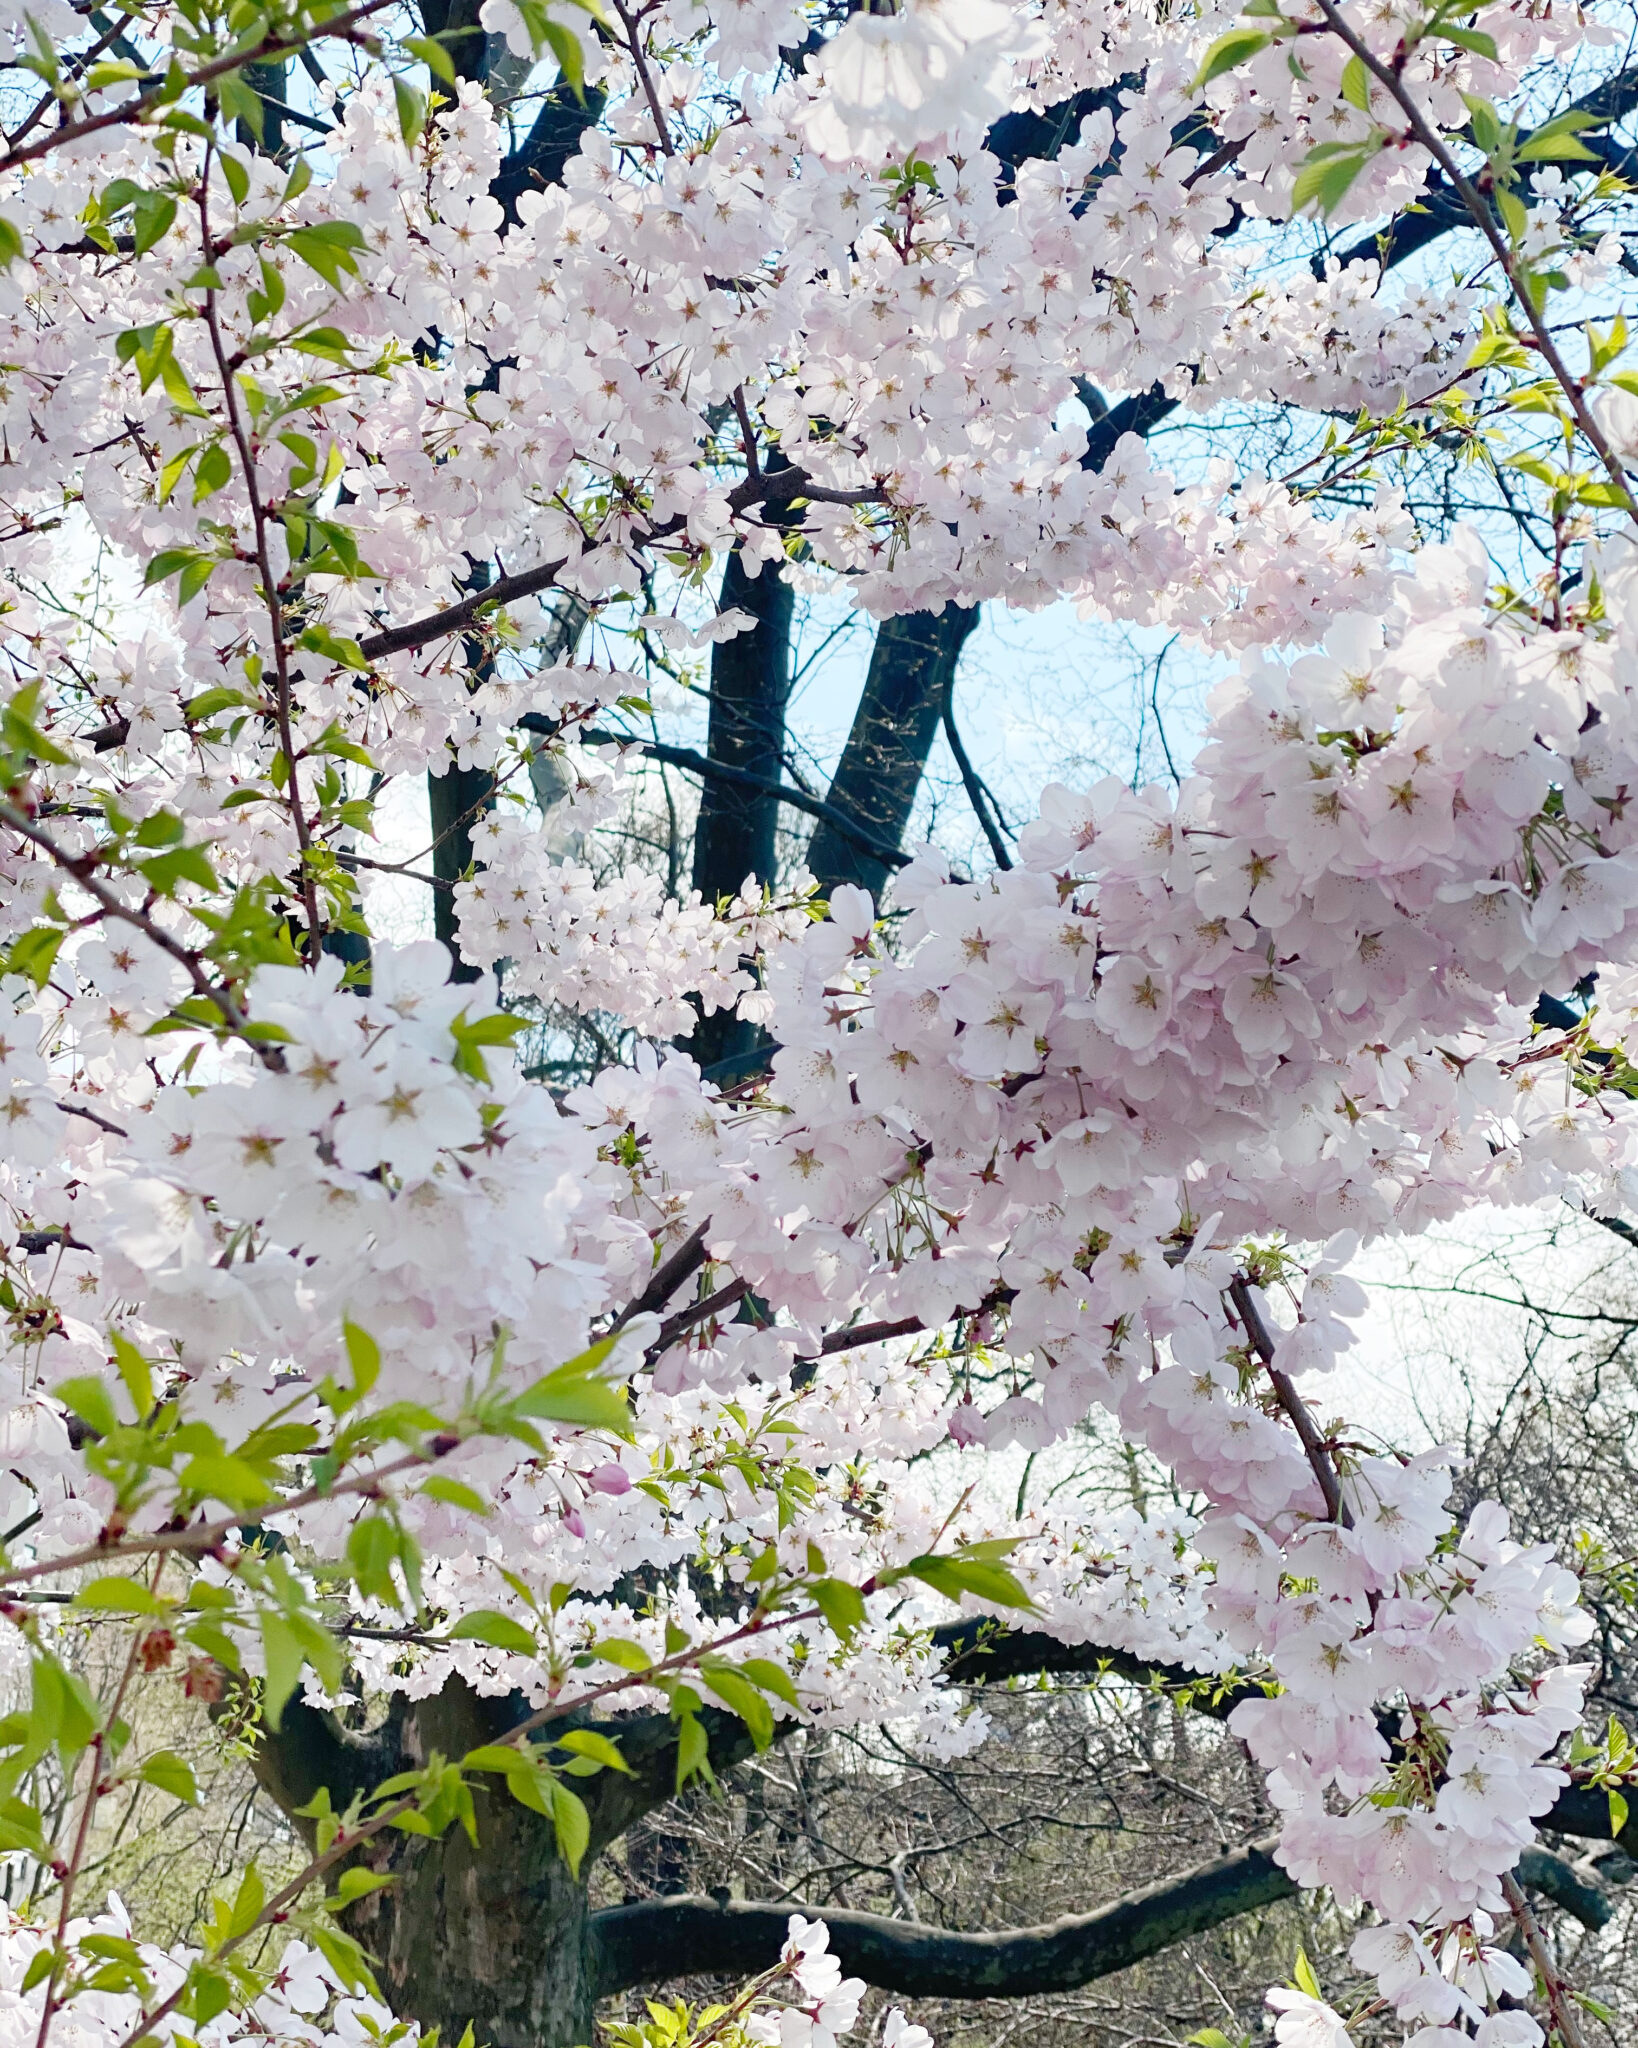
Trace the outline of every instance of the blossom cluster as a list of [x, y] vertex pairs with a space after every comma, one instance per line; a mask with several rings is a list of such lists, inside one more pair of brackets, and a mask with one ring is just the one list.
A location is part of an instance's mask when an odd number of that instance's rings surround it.
[[[157, 1557], [149, 1599], [266, 1687], [430, 1694], [452, 1680], [567, 1712], [574, 1689], [685, 1717], [703, 1696], [819, 1725], [886, 1719], [946, 1757], [979, 1740], [984, 1718], [943, 1676], [933, 1630], [955, 1608], [1213, 1674], [1244, 1663], [1277, 1689], [1234, 1714], [1282, 1816], [1281, 1859], [1381, 1916], [1358, 1953], [1409, 2024], [1526, 2042], [1493, 1941], [1507, 1874], [1563, 1779], [1552, 1759], [1580, 1709], [1575, 1582], [1485, 1504], [1458, 1526], [1442, 1457], [1401, 1458], [1313, 1408], [1368, 1304], [1346, 1270], [1362, 1235], [1418, 1228], [1484, 1201], [1638, 1206], [1638, 1042], [1638, 543], [1586, 550], [1584, 598], [1491, 606], [1479, 537], [1421, 549], [1404, 501], [1374, 477], [1335, 517], [1288, 480], [1167, 468], [1105, 395], [1410, 415], [1465, 387], [1480, 286], [1392, 285], [1387, 256], [1270, 263], [1296, 159], [1324, 137], [1360, 143], [1354, 215], [1413, 197], [1429, 165], [1420, 143], [1366, 149], [1386, 116], [1324, 7], [1220, 73], [1207, 55], [1233, 15], [1078, 0], [1042, 20], [1001, 0], [926, 0], [854, 17], [799, 63], [808, 16], [786, 0], [668, 1], [628, 35], [581, 38], [602, 109], [557, 175], [508, 184], [495, 108], [471, 80], [417, 109], [380, 64], [323, 93], [320, 168], [124, 114], [0, 163], [0, 209], [22, 252], [0, 281], [0, 652], [0, 993], [3, 1583]], [[594, 869], [563, 841], [608, 817], [625, 770], [592, 721], [638, 680], [563, 652], [563, 622], [641, 602], [642, 631], [692, 652], [748, 623], [669, 620], [656, 579], [695, 586], [730, 548], [749, 575], [850, 590], [875, 615], [999, 598], [1169, 626], [1241, 659], [1179, 789], [1049, 788], [1009, 870], [964, 881], [927, 848], [897, 877], [892, 935], [862, 890], [746, 887], [720, 906]], [[451, 895], [462, 956], [516, 995], [614, 1017], [639, 1045], [561, 1099], [528, 1080], [489, 982], [452, 981], [446, 951], [367, 930], [379, 787], [461, 768], [505, 786]], [[1001, 1513], [965, 1482], [993, 1451], [1046, 1447], [1095, 1414], [1166, 1466], [1187, 1511]], [[1487, 6], [1463, 43], [1420, 38], [1393, 75], [1452, 133], [1573, 32], [1566, 17]], [[827, 2048], [858, 2010], [815, 1927], [795, 1925], [783, 1965], [803, 1996], [754, 2038]], [[53, 537], [66, 517], [149, 588], [110, 635], [52, 596]], [[353, 2041], [375, 2019], [299, 1954], [255, 2023], [277, 2038]], [[727, 1008], [768, 1033], [766, 1068], [720, 1089], [668, 1038]], [[1538, 185], [1519, 248], [1596, 273], [1564, 181]], [[1599, 973], [1597, 1015], [1544, 1034], [1533, 1006]], [[1008, 122], [1066, 105], [1057, 144], [1007, 156]], [[323, 1571], [346, 1577], [350, 1667], [335, 1652]], [[38, 1936], [11, 1926], [0, 1952], [16, 2000]], [[1400, 27], [1347, 6], [1341, 23], [1373, 55]], [[486, 0], [484, 23], [526, 54], [531, 18]]]

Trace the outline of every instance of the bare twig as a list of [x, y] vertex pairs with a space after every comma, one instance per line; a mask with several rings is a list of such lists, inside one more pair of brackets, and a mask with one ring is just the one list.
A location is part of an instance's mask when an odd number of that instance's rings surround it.
[[[267, 64], [305, 49], [311, 41], [325, 36], [353, 40], [352, 32], [358, 23], [387, 9], [395, 0], [365, 0], [365, 4], [319, 23], [298, 37], [268, 35], [258, 44], [217, 59], [184, 76], [182, 92], [195, 89], [248, 65]], [[162, 105], [171, 104], [174, 94], [164, 81], [134, 99], [98, 114], [65, 123], [24, 148], [8, 150], [0, 159], [0, 171], [39, 158], [66, 144], [116, 126], [147, 121]]]
[[1509, 1872], [1501, 1878], [1502, 1889], [1541, 1982], [1546, 2000], [1563, 2048], [1586, 2048], [1575, 2011], [1573, 1996], [1548, 1949], [1538, 1921], [1515, 1877]]
[[1241, 1273], [1231, 1282], [1228, 1292], [1245, 1329], [1248, 1341], [1267, 1371], [1280, 1406], [1292, 1422], [1323, 1495], [1329, 1519], [1345, 1527], [1353, 1527], [1353, 1517], [1342, 1497], [1337, 1471], [1324, 1440], [1289, 1375], [1275, 1365], [1276, 1341], [1256, 1300], [1249, 1277]]
[[1559, 352], [1550, 327], [1535, 303], [1524, 268], [1485, 200], [1462, 171], [1444, 138], [1426, 119], [1410, 93], [1399, 70], [1376, 57], [1331, 0], [1315, 0], [1326, 23], [1402, 111], [1412, 135], [1429, 152], [1496, 256], [1513, 296], [1531, 330], [1536, 347], [1567, 398], [1579, 429], [1598, 455], [1629, 515], [1638, 520], [1638, 507], [1622, 465], [1589, 409], [1580, 380], [1573, 376]]

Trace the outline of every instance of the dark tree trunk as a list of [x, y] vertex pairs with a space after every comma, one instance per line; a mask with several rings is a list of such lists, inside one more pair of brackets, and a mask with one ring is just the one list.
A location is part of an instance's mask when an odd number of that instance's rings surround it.
[[[785, 744], [785, 719], [791, 683], [792, 590], [770, 564], [754, 579], [747, 575], [737, 549], [728, 559], [721, 586], [720, 607], [752, 613], [755, 627], [713, 647], [707, 758], [778, 782]], [[773, 791], [708, 776], [704, 777], [695, 835], [692, 882], [707, 902], [736, 894], [749, 876], [767, 885], [775, 876], [779, 799]], [[758, 1041], [757, 1027], [720, 1013], [700, 1020], [688, 1048], [704, 1068], [749, 1057]]]
[[[665, 1714], [638, 1714], [592, 1723], [616, 1742], [629, 1768], [576, 1781], [591, 1821], [590, 1848], [578, 1879], [561, 1859], [551, 1822], [513, 1800], [492, 1774], [473, 1777], [477, 1844], [456, 1824], [435, 1839], [387, 1830], [359, 1851], [359, 1863], [394, 1880], [352, 1906], [344, 1922], [369, 1953], [382, 1992], [398, 2015], [441, 2028], [445, 2048], [455, 2048], [469, 2022], [486, 2048], [577, 2048], [592, 2041], [599, 1955], [588, 1906], [587, 1879], [595, 1857], [675, 1791], [676, 1727]], [[326, 1787], [335, 1811], [397, 1773], [501, 1739], [529, 1712], [522, 1698], [481, 1698], [457, 1678], [428, 1700], [395, 1699], [386, 1723], [366, 1737], [350, 1734], [333, 1715], [290, 1701], [279, 1730], [266, 1732], [252, 1760], [258, 1783], [312, 1843], [312, 1824], [297, 1812]], [[743, 1722], [710, 1707], [702, 1715], [713, 1769], [724, 1772], [752, 1752]]]
[[[464, 877], [473, 860], [472, 828], [494, 803], [495, 782], [488, 770], [460, 768], [452, 763], [443, 775], [427, 775], [429, 817], [433, 843], [432, 862], [434, 877], [450, 885]], [[452, 886], [439, 886], [434, 891], [434, 933], [453, 953], [452, 981], [469, 982], [481, 979], [481, 969], [460, 957], [457, 943], [455, 907]]]
[[378, 1981], [395, 2012], [440, 2028], [442, 2040], [454, 2048], [468, 2022], [487, 2048], [573, 2048], [593, 2041], [594, 1993], [588, 1944], [588, 1898], [584, 1872], [576, 1879], [557, 1850], [551, 1824], [512, 1800], [502, 1788], [474, 1793], [479, 1837], [475, 1847], [458, 1825], [439, 1840], [394, 1836], [376, 1866], [392, 1872], [396, 1883], [361, 1900], [349, 1917], [353, 1930], [376, 1957]]
[[[777, 779], [783, 754], [791, 671], [789, 656], [794, 594], [770, 564], [754, 580], [747, 575], [738, 550], [729, 556], [721, 587], [720, 608], [747, 611], [757, 620], [753, 628], [715, 646], [712, 653], [708, 753], [710, 759]], [[702, 789], [694, 849], [693, 884], [707, 901], [735, 894], [749, 875], [766, 884], [774, 878], [779, 805], [776, 795], [707, 776]]]
[[[448, 2048], [459, 2042], [468, 2022], [488, 2048], [574, 2048], [593, 2039], [586, 1869], [575, 1879], [558, 1851], [551, 1822], [511, 1799], [497, 1777], [474, 1779], [478, 1839], [475, 1846], [458, 1824], [434, 1839], [388, 1830], [363, 1847], [360, 1864], [392, 1876], [393, 1883], [354, 1904], [345, 1923], [370, 1954], [382, 1992], [397, 2014], [440, 2029]], [[518, 1699], [482, 1699], [457, 1679], [432, 1698], [410, 1703], [397, 1700], [386, 1724], [368, 1738], [349, 1735], [333, 1717], [292, 1701], [279, 1731], [269, 1733], [256, 1752], [255, 1771], [261, 1786], [290, 1814], [325, 1785], [338, 1812], [352, 1796], [437, 1754], [449, 1759], [501, 1736], [528, 1710]], [[606, 1824], [594, 1839], [594, 1854], [609, 1838]], [[310, 1839], [311, 1823], [296, 1821]]]
[[[828, 803], [879, 842], [898, 847], [908, 821], [963, 647], [979, 618], [978, 608], [946, 605], [938, 613], [918, 612], [887, 620], [879, 628], [860, 704], [828, 794]], [[890, 871], [886, 863], [822, 821], [810, 844], [808, 862], [826, 896], [842, 884], [857, 884], [879, 899]]]

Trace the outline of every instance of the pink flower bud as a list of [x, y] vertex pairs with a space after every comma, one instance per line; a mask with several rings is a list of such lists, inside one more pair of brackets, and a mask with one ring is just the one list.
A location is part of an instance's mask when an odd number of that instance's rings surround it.
[[564, 1510], [563, 1519], [564, 1523], [571, 1533], [583, 1540], [586, 1535], [585, 1526], [578, 1511], [572, 1508]]
[[612, 1462], [598, 1467], [590, 1473], [588, 1483], [593, 1490], [606, 1495], [617, 1496], [629, 1492], [632, 1484], [630, 1477], [620, 1464]]
[[952, 1412], [948, 1425], [949, 1436], [959, 1446], [963, 1448], [984, 1442], [984, 1418], [970, 1398], [965, 1398]]

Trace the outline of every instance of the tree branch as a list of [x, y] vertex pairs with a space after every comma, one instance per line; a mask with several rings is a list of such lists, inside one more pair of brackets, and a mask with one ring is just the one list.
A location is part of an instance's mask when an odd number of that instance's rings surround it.
[[[455, 604], [364, 638], [359, 644], [366, 660], [374, 661], [392, 653], [410, 651], [465, 631], [490, 607], [540, 593], [554, 585], [569, 561], [564, 557], [499, 579]], [[814, 484], [803, 469], [795, 467], [744, 478], [726, 494], [731, 512], [743, 516], [758, 507], [788, 509], [798, 501], [852, 505], [883, 502], [885, 495], [881, 490], [840, 491]], [[678, 532], [687, 523], [680, 513], [632, 535], [628, 544], [633, 548], [647, 547]]]
[[877, 860], [895, 868], [907, 865], [909, 856], [875, 837], [825, 801], [778, 780], [707, 757], [694, 750], [603, 731], [588, 731], [584, 737], [588, 743], [634, 747], [646, 756], [712, 780], [733, 782], [773, 794], [783, 803], [823, 821], [833, 831], [853, 841]]
[[747, 1903], [686, 1896], [656, 1900], [594, 1912], [588, 1925], [598, 1996], [683, 1974], [741, 1975], [765, 1968], [778, 1956], [792, 1911], [825, 1919], [842, 1969], [884, 1990], [919, 1997], [1013, 1997], [1073, 1989], [1127, 1967], [1188, 1936], [1294, 1894], [1293, 1881], [1273, 1862], [1271, 1836], [1188, 1871], [1140, 1888], [1103, 1907], [1036, 1926], [988, 1933], [962, 1933], [832, 1906]]

